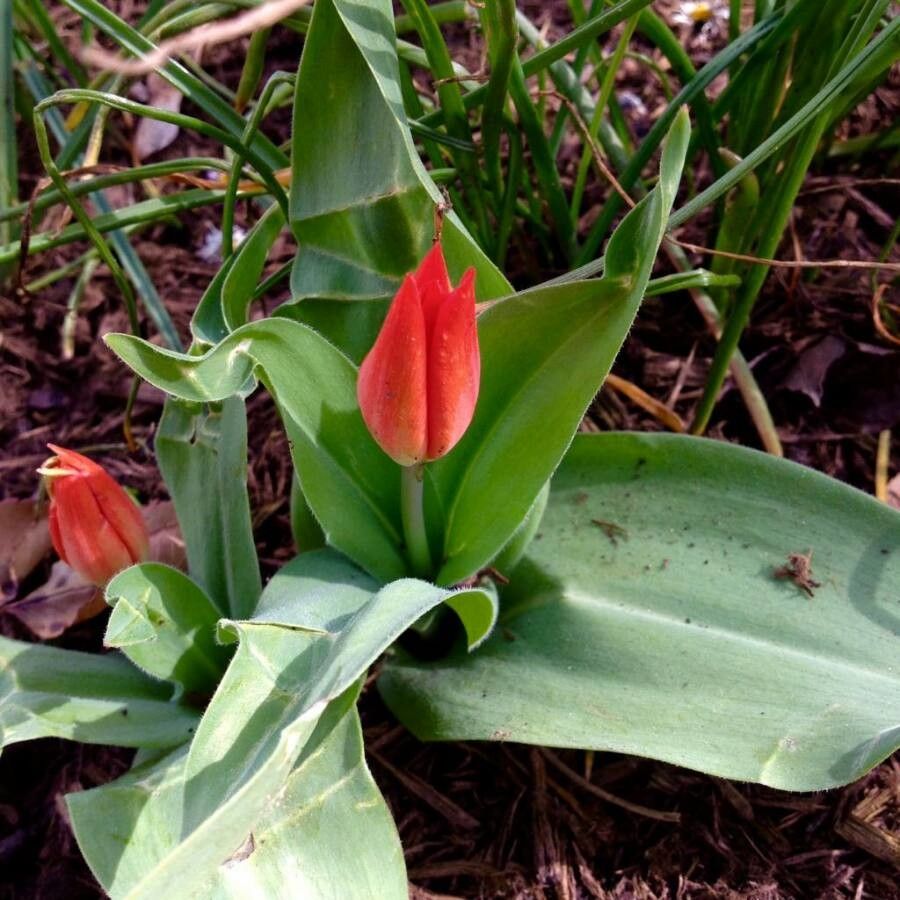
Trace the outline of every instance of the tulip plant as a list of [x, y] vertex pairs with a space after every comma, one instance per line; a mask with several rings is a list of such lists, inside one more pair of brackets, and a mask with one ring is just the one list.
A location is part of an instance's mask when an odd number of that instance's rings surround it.
[[[54, 543], [63, 557], [106, 584], [108, 654], [94, 655], [1, 639], [4, 744], [45, 736], [138, 748], [131, 770], [113, 783], [67, 796], [71, 825], [93, 873], [111, 897], [407, 897], [403, 854], [391, 816], [366, 767], [356, 701], [371, 666], [381, 659], [377, 687], [396, 717], [422, 740], [501, 740], [640, 754], [727, 777], [796, 790], [826, 789], [856, 779], [900, 745], [897, 586], [900, 581], [900, 515], [861, 493], [793, 463], [715, 441], [677, 435], [576, 432], [641, 306], [668, 223], [690, 138], [688, 114], [675, 117], [662, 152], [655, 185], [618, 226], [605, 248], [602, 278], [566, 277], [516, 293], [467, 232], [419, 160], [401, 101], [391, 4], [384, 0], [316, 0], [296, 81], [290, 197], [269, 206], [240, 249], [229, 256], [194, 312], [191, 349], [181, 354], [130, 335], [108, 335], [107, 344], [130, 369], [169, 394], [154, 449], [186, 542], [188, 573], [141, 560], [144, 541], [130, 502], [85, 458], [61, 449], [43, 471], [50, 484]], [[291, 512], [298, 554], [262, 588], [247, 497], [245, 397], [263, 388], [273, 397], [289, 440], [295, 473]], [[265, 319], [249, 315], [268, 251], [285, 226], [298, 242], [290, 300]], [[817, 587], [809, 593], [783, 573], [789, 556], [810, 551]], [[249, 144], [260, 161], [268, 152], [259, 141]]]

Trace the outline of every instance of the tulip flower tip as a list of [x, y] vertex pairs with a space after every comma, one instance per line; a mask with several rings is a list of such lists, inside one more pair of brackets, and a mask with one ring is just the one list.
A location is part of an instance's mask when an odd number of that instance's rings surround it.
[[54, 460], [58, 462], [57, 457], [52, 457], [35, 470], [36, 472], [46, 478], [51, 478], [78, 474], [75, 470], [62, 467], [58, 465], [53, 465]]

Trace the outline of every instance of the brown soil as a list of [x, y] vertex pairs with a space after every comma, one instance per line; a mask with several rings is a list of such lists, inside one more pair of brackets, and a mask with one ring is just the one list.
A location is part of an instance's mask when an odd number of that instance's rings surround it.
[[[900, 828], [900, 756], [888, 761], [856, 784], [830, 793], [798, 795], [722, 781], [657, 762], [626, 757], [492, 744], [422, 745], [399, 726], [370, 688], [361, 704], [371, 767], [394, 812], [405, 848], [413, 897], [590, 898], [898, 898], [897, 851]], [[873, 290], [870, 274], [838, 269], [800, 277], [788, 269], [773, 272], [742, 345], [769, 400], [789, 457], [872, 491], [877, 432], [900, 426], [900, 354], [877, 336], [871, 317]], [[35, 467], [45, 458], [48, 439], [78, 449], [96, 448], [115, 475], [138, 491], [143, 501], [165, 497], [152, 454], [152, 436], [163, 397], [144, 386], [133, 417], [141, 449], [128, 454], [120, 432], [129, 378], [98, 338], [126, 325], [114, 284], [102, 267], [91, 282], [80, 315], [74, 359], [60, 359], [60, 330], [71, 279], [34, 294], [0, 296], [0, 498], [35, 496]], [[60, 797], [66, 792], [104, 783], [122, 773], [131, 759], [129, 751], [46, 740], [7, 749], [0, 762], [0, 898], [100, 897], [69, 831]], [[884, 160], [875, 157], [850, 172], [829, 163], [809, 177], [781, 252], [784, 257], [877, 259], [898, 210], [898, 187], [882, 183]], [[670, 297], [647, 301], [615, 369], [662, 401], [678, 393], [673, 407], [689, 421], [714, 347], [688, 298]], [[290, 472], [286, 446], [270, 400], [258, 394], [249, 401], [251, 490], [259, 550], [267, 576], [290, 556], [287, 498]], [[196, 302], [216, 268], [195, 255], [204, 232], [216, 222], [216, 211], [202, 211], [182, 223], [149, 228], [133, 242], [183, 335]], [[657, 430], [660, 423], [605, 388], [590, 411], [587, 427]], [[756, 446], [757, 438], [735, 390], [721, 401], [710, 434]], [[900, 105], [900, 79], [896, 74], [855, 116], [859, 130], [889, 121]], [[103, 617], [71, 628], [56, 645], [99, 650]], [[219, 47], [203, 61], [219, 78], [236, 84], [237, 56]], [[64, 248], [28, 262], [26, 282], [74, 257], [80, 248]], [[629, 67], [623, 85], [641, 98], [647, 117], [657, 114], [659, 96]], [[292, 37], [281, 36], [270, 67], [293, 68], [299, 47]], [[40, 171], [27, 141], [22, 151], [23, 195], [28, 194]], [[553, 14], [555, 28], [566, 23], [565, 4], [524, 3], [537, 18]], [[720, 36], [698, 30], [686, 35], [699, 61]], [[0, 615], [0, 631], [21, 639], [30, 638], [13, 619]], [[184, 134], [166, 155], [187, 155], [200, 147]], [[50, 559], [22, 585], [22, 594], [46, 579]], [[651, 817], [633, 811], [634, 804], [681, 817]], [[681, 237], [702, 242], [706, 235], [695, 226]], [[120, 135], [130, 134], [128, 123], [116, 118]], [[285, 260], [292, 251], [287, 242], [276, 255]], [[240, 213], [251, 220], [256, 214], [248, 203]], [[112, 141], [111, 159], [124, 151]]]

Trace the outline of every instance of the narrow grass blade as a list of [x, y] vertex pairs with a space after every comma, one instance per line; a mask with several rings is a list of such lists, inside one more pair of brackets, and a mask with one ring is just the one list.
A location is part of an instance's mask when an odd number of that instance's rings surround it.
[[[245, 126], [243, 118], [224, 100], [210, 88], [178, 62], [172, 60], [158, 68], [159, 74], [180, 90], [183, 94], [219, 123], [233, 138], [239, 138]], [[67, 6], [108, 35], [124, 50], [141, 58], [155, 49], [154, 43], [134, 29], [96, 0], [64, 0]], [[287, 157], [263, 135], [259, 134], [254, 140], [252, 149], [267, 169], [276, 170], [285, 167], [288, 163]]]
[[[0, 209], [14, 205], [17, 199], [17, 144], [14, 101], [14, 66], [15, 62], [12, 39], [13, 32], [12, 13], [12, 0], [0, 0]], [[0, 246], [7, 244], [15, 237], [16, 227], [8, 222], [0, 222]], [[0, 269], [0, 280], [4, 275]]]

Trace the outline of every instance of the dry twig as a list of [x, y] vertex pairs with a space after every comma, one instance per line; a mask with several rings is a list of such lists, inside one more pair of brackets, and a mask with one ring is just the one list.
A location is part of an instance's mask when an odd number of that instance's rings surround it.
[[227, 20], [208, 23], [199, 26], [161, 43], [152, 51], [139, 59], [128, 60], [98, 47], [85, 48], [81, 54], [82, 59], [87, 63], [109, 71], [131, 76], [142, 75], [160, 68], [173, 56], [195, 50], [207, 44], [223, 43], [273, 26], [300, 8], [309, 4], [312, 0], [271, 0]]
[[542, 752], [545, 758], [557, 769], [568, 778], [581, 787], [595, 796], [607, 802], [620, 807], [634, 814], [664, 822], [680, 823], [681, 819], [680, 813], [655, 810], [623, 799], [599, 787], [592, 782], [588, 781], [569, 767], [557, 756], [549, 750], [543, 748]]

